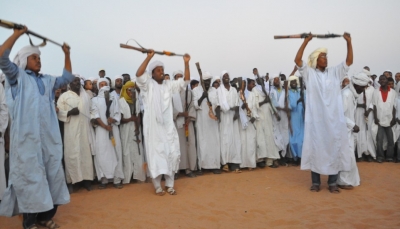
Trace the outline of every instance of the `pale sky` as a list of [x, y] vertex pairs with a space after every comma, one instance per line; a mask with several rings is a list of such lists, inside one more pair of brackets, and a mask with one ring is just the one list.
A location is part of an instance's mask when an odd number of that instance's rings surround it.
[[[106, 69], [106, 76], [111, 77], [125, 73], [134, 76], [138, 67], [145, 58], [145, 54], [133, 50], [121, 49], [118, 45], [134, 38], [145, 47], [161, 51], [166, 50], [178, 53], [189, 53], [191, 57], [190, 65], [192, 78], [198, 78], [195, 62], [200, 62], [203, 72], [207, 71], [219, 76], [222, 70], [229, 70], [231, 77], [251, 75], [254, 67], [258, 68], [261, 75], [279, 73], [290, 74], [294, 66], [294, 58], [303, 40], [297, 39], [274, 40], [273, 35], [286, 35], [307, 32], [318, 34], [333, 33], [342, 34], [346, 31], [351, 34], [354, 52], [354, 62], [348, 74], [359, 72], [366, 64], [371, 68], [371, 72], [377, 75], [388, 69], [395, 73], [400, 71], [400, 60], [397, 56], [400, 50], [399, 16], [400, 0], [337, 0], [333, 1], [289, 0], [272, 1], [264, 0], [205, 0], [201, 1], [183, 0], [154, 1], [124, 0], [71, 0], [67, 1], [41, 0], [36, 1], [20, 0], [1, 0], [0, 9], [0, 19], [7, 20], [26, 25], [33, 31], [61, 43], [66, 41], [71, 47], [71, 54], [73, 73], [77, 73], [85, 77], [97, 77], [100, 69]], [[304, 61], [312, 51], [320, 47], [328, 47], [328, 65], [333, 66], [345, 60], [346, 54], [346, 41], [342, 38], [323, 40], [314, 38], [306, 48], [303, 58]], [[42, 49], [42, 72], [57, 75], [61, 74], [64, 63], [64, 58], [61, 48], [50, 43]], [[183, 57], [156, 56], [152, 59], [162, 61], [165, 65], [165, 73], [171, 74], [176, 70], [183, 70]], [[24, 35], [16, 43], [11, 53], [11, 60], [20, 48], [29, 44], [28, 36]], [[0, 27], [0, 44], [12, 34], [12, 30]], [[38, 44], [42, 41], [35, 39]]]

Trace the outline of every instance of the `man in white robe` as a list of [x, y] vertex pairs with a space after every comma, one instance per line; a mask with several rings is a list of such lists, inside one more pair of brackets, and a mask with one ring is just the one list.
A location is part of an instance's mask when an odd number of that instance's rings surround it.
[[[114, 97], [110, 95], [109, 90], [108, 81], [105, 77], [98, 80], [97, 85], [99, 89], [99, 92], [97, 97], [92, 98], [91, 117], [94, 121], [95, 125], [96, 146], [95, 150], [96, 154], [94, 158], [96, 172], [98, 180], [101, 182], [98, 187], [100, 189], [105, 189], [109, 179], [113, 179], [114, 187], [121, 190], [122, 186], [121, 182], [124, 178], [122, 163], [122, 150], [120, 136], [118, 126], [120, 121], [121, 115], [119, 107], [119, 101]], [[106, 104], [106, 100], [108, 100], [110, 104]]]
[[339, 86], [348, 71], [349, 67], [353, 62], [353, 53], [350, 35], [346, 33], [343, 36], [347, 44], [347, 54], [346, 61], [334, 67], [327, 67], [327, 50], [323, 48], [315, 50], [309, 57], [307, 64], [302, 61], [304, 49], [312, 38], [311, 34], [305, 38], [303, 43], [299, 49], [295, 58], [295, 62], [298, 67], [307, 87], [306, 94], [307, 99], [306, 103], [305, 130], [301, 166], [301, 170], [311, 170], [312, 184], [310, 190], [314, 192], [320, 191], [320, 174], [329, 175], [328, 181], [329, 191], [335, 194], [340, 193], [336, 183], [339, 171], [349, 171], [351, 163], [345, 155], [349, 148], [349, 143], [347, 137], [347, 133], [346, 120], [344, 115], [340, 88]]
[[[203, 80], [205, 91], [204, 91], [202, 86], [197, 87], [192, 91], [193, 93], [194, 108], [197, 110], [196, 119], [197, 141], [197, 147], [198, 161], [199, 169], [211, 169], [214, 174], [221, 174], [220, 165], [221, 155], [220, 142], [219, 127], [218, 120], [210, 117], [210, 111], [214, 114], [214, 110], [217, 106], [216, 92], [216, 88], [211, 86], [211, 80], [217, 83], [217, 80], [212, 78], [211, 74], [208, 72], [203, 73]], [[208, 104], [208, 100], [210, 101], [211, 109]], [[218, 83], [215, 84], [219, 85]]]
[[356, 100], [359, 95], [363, 92], [368, 85], [369, 81], [369, 77], [364, 73], [359, 73], [354, 77], [346, 87], [342, 89], [343, 110], [345, 115], [348, 133], [349, 148], [348, 148], [346, 156], [350, 158], [351, 164], [351, 169], [348, 171], [340, 171], [337, 181], [338, 187], [340, 188], [349, 190], [356, 186], [360, 186], [360, 178], [354, 153], [355, 149], [354, 144], [354, 133], [359, 133], [360, 129], [358, 125], [356, 125], [355, 120], [355, 116], [357, 104]]
[[174, 188], [174, 175], [178, 169], [179, 165], [180, 152], [179, 143], [179, 137], [173, 121], [173, 116], [172, 95], [181, 91], [187, 86], [186, 82], [190, 82], [190, 78], [189, 63], [190, 57], [187, 53], [183, 56], [185, 68], [184, 73], [185, 77], [174, 81], [168, 80], [164, 80], [164, 65], [159, 61], [152, 62], [149, 66], [149, 71], [146, 73], [146, 68], [154, 55], [154, 50], [149, 50], [146, 58], [136, 72], [137, 82], [140, 89], [144, 105], [143, 129], [145, 142], [146, 154], [146, 158], [148, 163], [148, 167], [157, 195], [164, 195], [165, 191], [161, 186], [161, 179], [164, 174], [166, 190], [171, 195], [177, 194]]
[[123, 84], [123, 76], [119, 75], [116, 75], [112, 81], [112, 89], [115, 89], [109, 94], [112, 96], [118, 99], [119, 101], [120, 97], [121, 91]]
[[95, 147], [95, 139], [93, 129], [90, 120], [90, 115], [91, 101], [86, 93], [81, 86], [79, 77], [75, 77], [74, 81], [70, 83], [70, 90], [61, 95], [57, 102], [57, 107], [59, 110], [57, 114], [59, 120], [64, 122], [64, 151], [65, 171], [67, 184], [73, 184], [81, 182], [81, 185], [89, 191], [91, 190], [91, 181], [94, 179], [92, 155], [95, 155], [94, 149]]
[[5, 93], [3, 85], [0, 82], [0, 202], [2, 199], [2, 197], [5, 191], [7, 186], [6, 183], [5, 162], [5, 144], [4, 137], [8, 124], [9, 118], [8, 113], [8, 109], [6, 103]]
[[123, 87], [122, 86], [121, 95], [119, 101], [119, 105], [121, 114], [120, 131], [123, 159], [124, 184], [130, 183], [132, 178], [143, 182], [146, 180], [146, 173], [144, 165], [144, 154], [140, 124], [140, 105], [138, 99], [138, 95], [135, 89], [134, 90], [135, 84], [131, 81], [127, 81]]
[[239, 99], [238, 94], [236, 89], [230, 85], [230, 77], [228, 71], [223, 71], [221, 74], [221, 78], [222, 84], [217, 90], [217, 95], [219, 107], [217, 109], [221, 109], [220, 118], [220, 131], [221, 153], [221, 163], [223, 166], [223, 170], [227, 171], [231, 170], [236, 172], [240, 172], [241, 156], [241, 143], [240, 138], [238, 121], [239, 115]]
[[[173, 113], [175, 125], [178, 133], [180, 145], [180, 159], [179, 170], [185, 170], [186, 176], [192, 178], [197, 176], [192, 172], [196, 170], [196, 166], [197, 158], [195, 137], [194, 130], [194, 122], [196, 118], [196, 114], [193, 106], [192, 93], [188, 86], [183, 90], [178, 93], [172, 95], [173, 109]], [[172, 76], [174, 81], [184, 77], [182, 71], [174, 71]], [[178, 179], [179, 173], [175, 173], [175, 179]]]

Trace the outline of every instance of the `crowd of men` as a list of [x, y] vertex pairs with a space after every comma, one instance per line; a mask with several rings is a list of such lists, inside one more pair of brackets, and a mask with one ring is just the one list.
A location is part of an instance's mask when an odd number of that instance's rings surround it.
[[[105, 189], [110, 181], [117, 190], [135, 180], [142, 182], [151, 177], [157, 195], [177, 195], [173, 182], [181, 175], [193, 178], [207, 171], [217, 174], [224, 172], [242, 173], [242, 169], [277, 168], [281, 165], [301, 165], [302, 169], [311, 169], [312, 184], [310, 191], [320, 192], [320, 174], [329, 175], [328, 185], [330, 193], [340, 193], [338, 188], [351, 189], [360, 184], [356, 160], [383, 162], [400, 161], [400, 153], [395, 153], [395, 144], [400, 134], [400, 114], [395, 107], [400, 103], [400, 72], [393, 79], [391, 71], [386, 71], [378, 77], [370, 73], [370, 69], [366, 67], [352, 76], [348, 75], [348, 70], [353, 61], [351, 37], [344, 33], [348, 51], [346, 61], [334, 67], [327, 68], [327, 49], [316, 49], [309, 57], [307, 63], [302, 62], [303, 51], [313, 36], [306, 37], [296, 56], [295, 66], [288, 78], [283, 74], [260, 75], [256, 67], [247, 77], [237, 77], [225, 70], [217, 76], [205, 71], [198, 80], [190, 80], [189, 55], [184, 55], [184, 71], [177, 70], [170, 75], [164, 73], [164, 64], [159, 61], [150, 62], [155, 53], [151, 49], [133, 78], [128, 74], [108, 78], [104, 68], [93, 78], [72, 74], [72, 70], [68, 47], [63, 46], [65, 57], [65, 68], [61, 78], [40, 74], [40, 53], [39, 48], [28, 46], [19, 51], [13, 63], [8, 56], [14, 43], [24, 32], [15, 30], [13, 35], [0, 47], [0, 65], [6, 90], [0, 84], [0, 201], [0, 215], [10, 215], [20, 212], [24, 213], [24, 228], [32, 228], [35, 222], [53, 229], [57, 226], [52, 219], [59, 205], [70, 202], [64, 186], [66, 181], [70, 194], [76, 187], [83, 187], [90, 191], [95, 179], [99, 189]], [[5, 151], [10, 154], [9, 170], [5, 164]], [[42, 197], [38, 197], [22, 194], [30, 192]], [[161, 185], [161, 179], [165, 179], [165, 190]], [[48, 191], [50, 199], [42, 200]], [[33, 156], [24, 152], [37, 152]], [[294, 75], [298, 70], [300, 77]], [[32, 212], [46, 213], [37, 215]]]

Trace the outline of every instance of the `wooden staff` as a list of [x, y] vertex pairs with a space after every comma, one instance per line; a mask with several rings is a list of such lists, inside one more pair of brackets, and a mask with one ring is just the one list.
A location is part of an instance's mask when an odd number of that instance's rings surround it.
[[[298, 38], [305, 38], [311, 34], [309, 33], [301, 33], [303, 34], [287, 35], [276, 35], [275, 34], [274, 39], [281, 39]], [[311, 33], [312, 37], [323, 39], [333, 38], [342, 37], [343, 35], [328, 33], [330, 34], [312, 34]]]
[[288, 80], [286, 80], [284, 81], [285, 97], [284, 104], [285, 108], [284, 108], [288, 118], [288, 127], [290, 131], [291, 134], [293, 134], [293, 131], [291, 123], [291, 115], [288, 104], [289, 100], [288, 102]]
[[[140, 45], [136, 40], [132, 39], [130, 39], [136, 42], [140, 48], [121, 43], [120, 46], [121, 48], [130, 49], [142, 52], [143, 53], [149, 53], [149, 49], [147, 49]], [[177, 54], [173, 52], [167, 51], [154, 51], [155, 54], [171, 56], [185, 56], [182, 54]]]
[[[204, 86], [204, 81], [202, 75], [202, 71], [200, 67], [199, 62], [194, 63], [196, 64], [197, 69], [199, 73], [200, 78], [200, 82], [204, 92], [206, 91], [205, 84]], [[214, 120], [218, 120], [218, 119], [214, 114], [213, 109], [212, 111], [212, 106], [209, 100], [208, 95], [207, 98], [207, 104], [209, 107], [209, 117]]]

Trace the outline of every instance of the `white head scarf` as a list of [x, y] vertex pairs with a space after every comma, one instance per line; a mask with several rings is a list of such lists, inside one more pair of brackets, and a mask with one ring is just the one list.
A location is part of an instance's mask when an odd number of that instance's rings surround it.
[[112, 83], [111, 88], [115, 89], [115, 83], [116, 79], [122, 79], [123, 81], [123, 77], [120, 75], [118, 75], [113, 78], [115, 79], [112, 79]]
[[173, 80], [175, 80], [175, 75], [179, 74], [183, 75], [183, 72], [180, 70], [176, 70], [178, 71], [174, 71], [172, 77], [173, 75]]
[[[222, 85], [219, 86], [217, 90], [218, 90], [217, 95], [218, 93], [218, 98], [221, 108], [225, 111], [229, 110], [230, 108], [228, 103], [226, 97], [225, 87]], [[221, 77], [220, 75], [221, 82], [225, 73], [229, 75], [228, 71], [225, 70], [221, 72]]]
[[100, 78], [99, 80], [98, 78], [97, 85], [98, 90], [99, 88], [99, 84], [102, 82], [106, 82], [108, 87], [109, 85], [109, 81], [105, 78]]
[[358, 74], [354, 76], [352, 80], [354, 84], [361, 86], [367, 86], [370, 81], [370, 78], [363, 72], [362, 72], [358, 73]]
[[365, 73], [369, 78], [371, 75], [370, 71], [369, 71], [365, 69], [363, 69], [362, 72]]
[[308, 64], [309, 67], [316, 68], [317, 60], [320, 53], [326, 53], [327, 55], [327, 49], [325, 48], [319, 48], [317, 49], [309, 55], [307, 64]]
[[204, 73], [203, 76], [203, 80], [207, 80], [213, 78], [210, 72], [209, 73], [208, 71]]
[[292, 80], [296, 80], [298, 88], [299, 86], [300, 88], [300, 84], [299, 79], [296, 75], [291, 75], [293, 76], [290, 76], [288, 80], [289, 80], [289, 85]]
[[164, 69], [164, 64], [160, 61], [157, 60], [153, 62], [148, 66], [149, 71], [150, 75], [154, 69], [159, 66], [163, 67]]
[[24, 47], [18, 52], [13, 61], [18, 67], [24, 70], [26, 69], [27, 61], [27, 59], [30, 55], [35, 54], [39, 55], [39, 57], [41, 53], [38, 47], [34, 47], [29, 45]]

